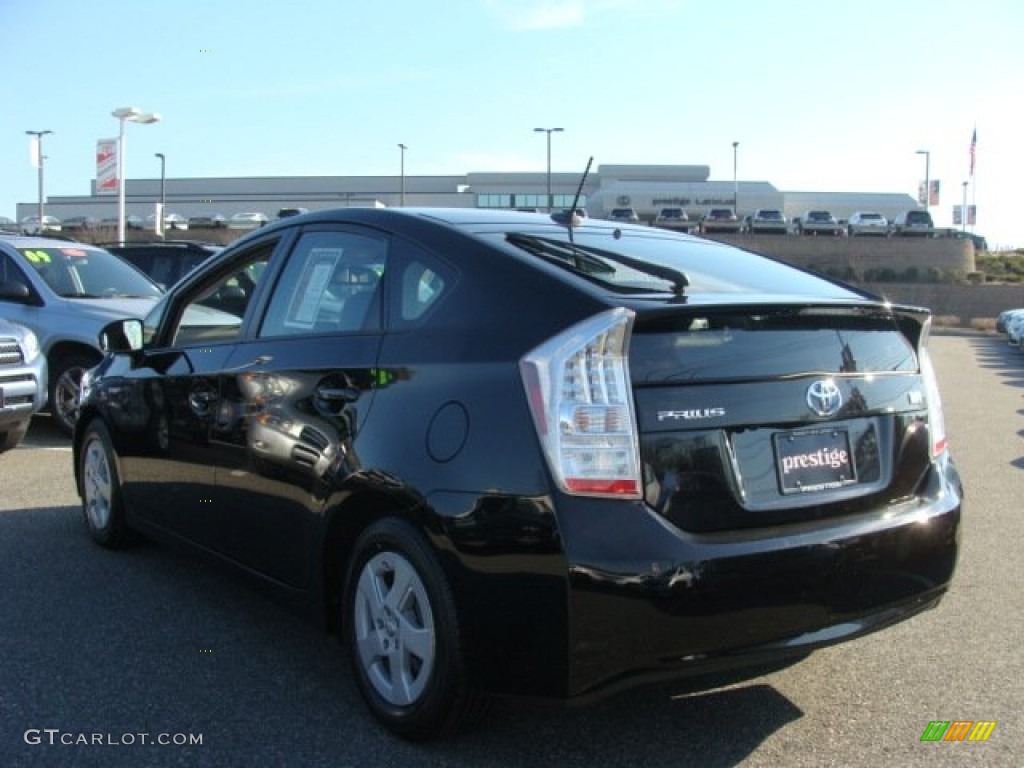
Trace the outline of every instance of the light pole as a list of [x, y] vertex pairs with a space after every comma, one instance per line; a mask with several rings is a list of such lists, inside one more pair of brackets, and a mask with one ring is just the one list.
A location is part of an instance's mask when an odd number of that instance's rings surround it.
[[961, 220], [961, 229], [964, 234], [966, 231], [967, 221], [968, 217], [967, 200], [968, 181], [962, 181], [962, 197]]
[[535, 128], [534, 132], [542, 132], [547, 134], [546, 145], [547, 143], [547, 172], [546, 176], [547, 198], [547, 206], [549, 214], [553, 208], [553, 201], [551, 181], [551, 134], [554, 132], [561, 132], [565, 129], [558, 127], [554, 128]]
[[925, 175], [924, 198], [923, 202], [925, 211], [928, 211], [930, 199], [930, 150], [917, 150], [915, 154], [924, 155], [925, 157]]
[[408, 147], [404, 143], [400, 143], [397, 145], [400, 149], [400, 206], [405, 206], [405, 178], [404, 161], [405, 153]]
[[738, 151], [739, 141], [733, 141], [732, 144], [733, 149], [734, 171], [734, 207], [737, 218], [739, 214], [738, 203], [738, 176], [737, 172], [738, 168]]
[[125, 238], [125, 188], [126, 184], [125, 171], [125, 123], [130, 121], [142, 124], [150, 124], [160, 120], [161, 116], [156, 113], [143, 113], [136, 107], [125, 107], [116, 109], [110, 114], [119, 120], [118, 153], [118, 242], [123, 242]]
[[36, 156], [38, 171], [38, 229], [40, 234], [43, 234], [44, 201], [44, 158], [42, 143], [42, 137], [54, 133], [48, 129], [41, 131], [26, 131], [26, 135], [36, 136]]
[[165, 167], [166, 159], [164, 153], [155, 153], [155, 157], [160, 159], [161, 174], [160, 193], [160, 202], [159, 209], [157, 213], [157, 224], [162, 237], [164, 233], [165, 207], [165, 178], [166, 180]]

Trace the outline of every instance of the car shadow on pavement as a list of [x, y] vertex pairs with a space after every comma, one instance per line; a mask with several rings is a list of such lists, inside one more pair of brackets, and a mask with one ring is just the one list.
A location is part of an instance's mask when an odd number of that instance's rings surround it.
[[28, 430], [20, 445], [24, 448], [69, 448], [71, 444], [70, 438], [62, 433], [51, 416], [46, 413], [38, 413], [33, 417]]
[[[972, 339], [972, 346], [980, 365], [994, 371], [1000, 378], [1003, 383], [1011, 387], [1024, 388], [1024, 349], [1016, 348], [1008, 345], [1003, 336], [986, 336]], [[1024, 469], [1024, 455], [1011, 461], [1011, 465], [1020, 469]], [[1024, 416], [1024, 407], [1016, 412]], [[1019, 436], [1024, 437], [1024, 430], [1018, 432]]]
[[559, 765], [625, 766], [698, 765], [703, 767], [732, 766], [742, 763], [775, 733], [803, 716], [802, 711], [769, 683], [756, 681], [721, 689], [679, 694], [679, 688], [668, 684], [641, 688], [619, 695], [599, 705], [565, 709], [553, 705], [531, 706], [513, 702], [497, 702], [478, 729], [463, 736], [458, 742], [431, 747], [445, 763], [473, 765], [472, 753], [479, 749], [478, 757], [500, 754], [502, 764], [541, 768]]
[[1002, 336], [984, 336], [972, 339], [971, 344], [976, 355], [980, 366], [993, 370], [997, 373], [1004, 383], [1011, 386], [1024, 388], [1024, 350], [1019, 349], [1008, 345]]

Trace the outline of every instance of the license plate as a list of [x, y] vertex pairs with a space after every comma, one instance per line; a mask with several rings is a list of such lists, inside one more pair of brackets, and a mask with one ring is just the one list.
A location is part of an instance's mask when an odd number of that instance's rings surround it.
[[787, 494], [820, 492], [837, 488], [857, 482], [856, 473], [848, 433], [845, 429], [829, 428], [825, 429], [783, 433], [774, 435], [776, 465], [781, 492]]

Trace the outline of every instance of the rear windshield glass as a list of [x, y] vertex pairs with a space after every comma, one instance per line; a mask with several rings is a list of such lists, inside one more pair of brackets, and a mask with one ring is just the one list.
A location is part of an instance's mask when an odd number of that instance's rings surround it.
[[[542, 235], [504, 233], [488, 236], [502, 241], [503, 245], [538, 255], [619, 292], [673, 292], [673, 277], [645, 272], [636, 262], [650, 262], [659, 271], [682, 275], [686, 282], [685, 294], [752, 294], [795, 295], [851, 299], [861, 297], [822, 278], [750, 252], [704, 240], [675, 237], [654, 228], [640, 233], [621, 231], [617, 237], [614, 230], [582, 227], [575, 232], [574, 239], [580, 258], [572, 260], [573, 251], [563, 230], [549, 230]], [[631, 264], [618, 262], [604, 255], [620, 257]]]

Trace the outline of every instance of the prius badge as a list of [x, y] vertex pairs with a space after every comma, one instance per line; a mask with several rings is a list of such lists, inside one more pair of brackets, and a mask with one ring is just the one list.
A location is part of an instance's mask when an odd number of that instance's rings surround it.
[[812, 412], [822, 417], [834, 416], [839, 410], [843, 402], [842, 393], [833, 379], [822, 379], [814, 382], [808, 387], [806, 395], [806, 402]]

